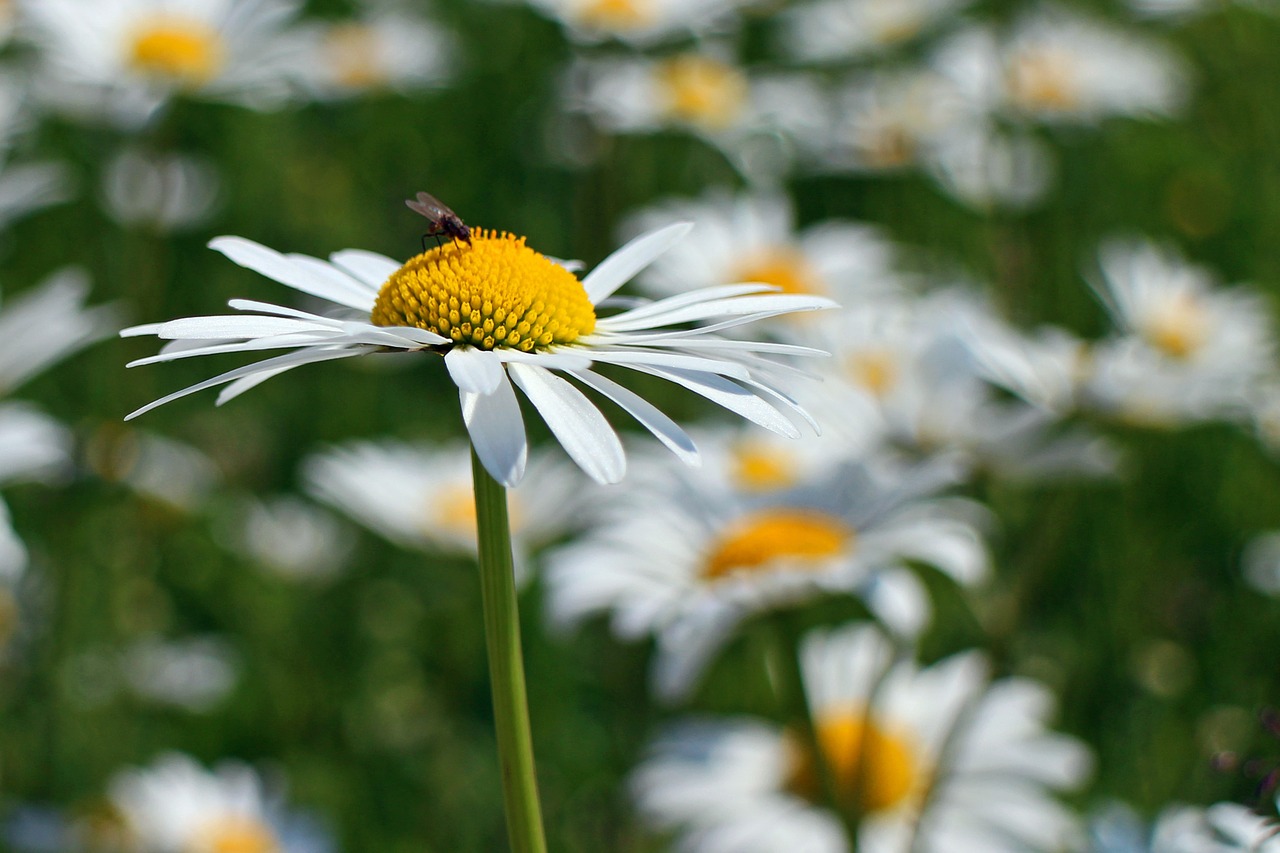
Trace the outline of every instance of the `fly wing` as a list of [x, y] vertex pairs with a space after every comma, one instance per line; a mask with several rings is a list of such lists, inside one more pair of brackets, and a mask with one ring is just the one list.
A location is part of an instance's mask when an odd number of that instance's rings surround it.
[[447, 216], [452, 215], [452, 211], [445, 205], [433, 196], [428, 193], [421, 191], [417, 193], [416, 200], [406, 200], [406, 205], [412, 210], [420, 214], [432, 222], [437, 223]]

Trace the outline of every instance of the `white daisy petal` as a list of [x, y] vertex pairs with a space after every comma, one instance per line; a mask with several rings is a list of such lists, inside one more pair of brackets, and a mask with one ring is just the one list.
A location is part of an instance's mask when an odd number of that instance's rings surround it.
[[367, 284], [377, 289], [400, 267], [401, 263], [382, 255], [370, 251], [355, 249], [347, 249], [330, 254], [331, 262]]
[[517, 398], [509, 380], [504, 375], [499, 385], [491, 394], [482, 395], [460, 389], [460, 396], [463, 418], [475, 452], [488, 472], [505, 487], [512, 487], [518, 484], [524, 475], [528, 454], [527, 440]]
[[164, 339], [204, 339], [223, 340], [237, 338], [246, 339], [299, 332], [335, 331], [332, 325], [289, 318], [277, 317], [223, 315], [185, 318], [169, 321], [160, 325], [155, 335]]
[[619, 482], [625, 473], [625, 456], [620, 440], [601, 412], [584, 395], [565, 380], [541, 368], [522, 364], [510, 364], [509, 369], [512, 378], [533, 404], [570, 457], [593, 479], [603, 484]]
[[443, 357], [449, 373], [454, 382], [460, 389], [473, 393], [484, 395], [492, 394], [504, 380], [502, 362], [494, 352], [467, 346], [455, 346]]
[[792, 422], [767, 402], [741, 386], [720, 377], [703, 373], [689, 372], [676, 369], [654, 368], [634, 364], [633, 369], [652, 374], [676, 383], [747, 419], [776, 433], [793, 438], [799, 437], [800, 433]]
[[685, 463], [695, 467], [700, 461], [697, 449], [693, 441], [673, 420], [647, 401], [613, 381], [591, 371], [583, 370], [572, 372], [577, 379], [611, 400], [631, 415]]
[[657, 257], [686, 236], [693, 227], [692, 223], [677, 223], [633, 239], [610, 255], [581, 281], [591, 303], [595, 305], [612, 294]]
[[371, 311], [377, 292], [369, 289], [358, 290], [354, 280], [349, 287], [335, 285], [331, 280], [316, 278], [310, 271], [287, 256], [245, 238], [230, 236], [214, 238], [208, 245], [238, 264], [300, 291], [340, 304], [365, 311]]

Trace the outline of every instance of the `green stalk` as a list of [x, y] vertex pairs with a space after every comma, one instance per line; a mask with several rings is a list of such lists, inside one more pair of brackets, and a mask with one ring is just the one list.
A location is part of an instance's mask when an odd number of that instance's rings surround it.
[[497, 741], [510, 846], [513, 853], [545, 853], [546, 846], [536, 780], [523, 665], [510, 533], [505, 489], [485, 469], [473, 449], [472, 462], [484, 620]]
[[857, 853], [860, 816], [850, 809], [847, 798], [841, 796], [839, 784], [821, 741], [817, 723], [805, 690], [799, 636], [790, 620], [782, 612], [775, 612], [772, 620], [778, 642], [777, 671], [781, 681], [780, 691], [785, 713], [795, 725], [800, 727], [804, 746], [811, 755], [821, 788], [823, 797], [840, 822], [846, 836], [851, 853]]

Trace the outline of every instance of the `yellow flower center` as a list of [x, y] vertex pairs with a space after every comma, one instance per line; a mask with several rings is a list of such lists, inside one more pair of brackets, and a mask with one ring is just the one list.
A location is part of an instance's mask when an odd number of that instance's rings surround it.
[[457, 342], [482, 349], [511, 348], [527, 351], [572, 343], [595, 329], [595, 311], [581, 283], [571, 272], [526, 246], [524, 238], [476, 228], [470, 244], [453, 239], [409, 260], [383, 284], [371, 315], [371, 323], [382, 326], [408, 326], [429, 330]]
[[652, 5], [646, 0], [590, 0], [581, 11], [581, 19], [587, 25], [607, 30], [624, 31], [637, 29], [649, 23], [654, 18]]
[[735, 574], [765, 568], [776, 561], [816, 563], [839, 554], [848, 548], [856, 535], [839, 520], [820, 511], [793, 509], [758, 512], [747, 516], [731, 527], [714, 545], [704, 563], [703, 576], [705, 580], [716, 580]]
[[731, 126], [740, 114], [747, 97], [747, 80], [736, 67], [707, 57], [692, 55], [683, 55], [666, 60], [657, 67], [656, 78], [664, 99], [668, 113], [675, 119], [713, 129], [723, 129]]
[[1191, 293], [1180, 293], [1164, 304], [1150, 316], [1141, 331], [1143, 335], [1151, 345], [1170, 357], [1177, 359], [1188, 359], [1203, 347], [1209, 336], [1209, 324], [1201, 300]]
[[378, 85], [386, 79], [385, 68], [379, 60], [378, 40], [373, 30], [368, 26], [356, 23], [335, 24], [328, 32], [325, 39], [325, 51], [334, 71], [334, 77], [341, 85], [353, 88], [364, 88]]
[[744, 443], [734, 448], [732, 453], [734, 481], [739, 487], [749, 491], [765, 491], [789, 487], [796, 482], [795, 469], [789, 456], [775, 448], [753, 443]]
[[261, 822], [242, 817], [233, 817], [222, 820], [208, 829], [193, 846], [193, 852], [206, 853], [280, 853], [281, 848], [273, 832]]
[[131, 42], [130, 61], [137, 70], [153, 76], [175, 80], [183, 85], [197, 86], [211, 81], [222, 68], [224, 59], [224, 46], [220, 33], [202, 21], [176, 16], [168, 16], [152, 21], [134, 31]]
[[1063, 111], [1073, 109], [1079, 102], [1079, 92], [1074, 71], [1076, 62], [1070, 54], [1060, 50], [1042, 49], [1027, 52], [1014, 59], [1009, 70], [1009, 85], [1013, 100], [1025, 108], [1052, 111]]
[[907, 165], [916, 159], [916, 136], [903, 120], [893, 119], [888, 123], [877, 126], [873, 124], [867, 128], [863, 128], [855, 144], [862, 159], [868, 167], [875, 169], [894, 169]]
[[746, 258], [735, 269], [734, 280], [745, 282], [758, 282], [772, 285], [789, 294], [813, 294], [822, 292], [822, 286], [817, 274], [799, 251], [791, 247], [782, 246], [762, 251]]
[[846, 362], [847, 371], [854, 382], [875, 397], [880, 398], [887, 396], [897, 382], [900, 370], [897, 359], [892, 352], [880, 349], [868, 349], [849, 356]]
[[[827, 765], [831, 772], [841, 806], [860, 814], [872, 813], [896, 807], [922, 787], [923, 775], [915, 745], [907, 733], [888, 730], [875, 720], [857, 713], [823, 716], [817, 721], [818, 738]], [[814, 802], [823, 802], [823, 791], [813, 757], [807, 745], [801, 746], [798, 738], [789, 734], [791, 766], [786, 782], [787, 789]]]

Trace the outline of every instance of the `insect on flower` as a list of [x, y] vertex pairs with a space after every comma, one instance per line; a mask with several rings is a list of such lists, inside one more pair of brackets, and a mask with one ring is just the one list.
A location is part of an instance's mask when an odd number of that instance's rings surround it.
[[425, 252], [425, 238], [431, 236], [448, 235], [451, 239], [463, 241], [471, 245], [471, 230], [451, 209], [429, 193], [421, 191], [416, 194], [416, 200], [406, 200], [406, 205], [429, 220], [431, 224], [423, 239]]

